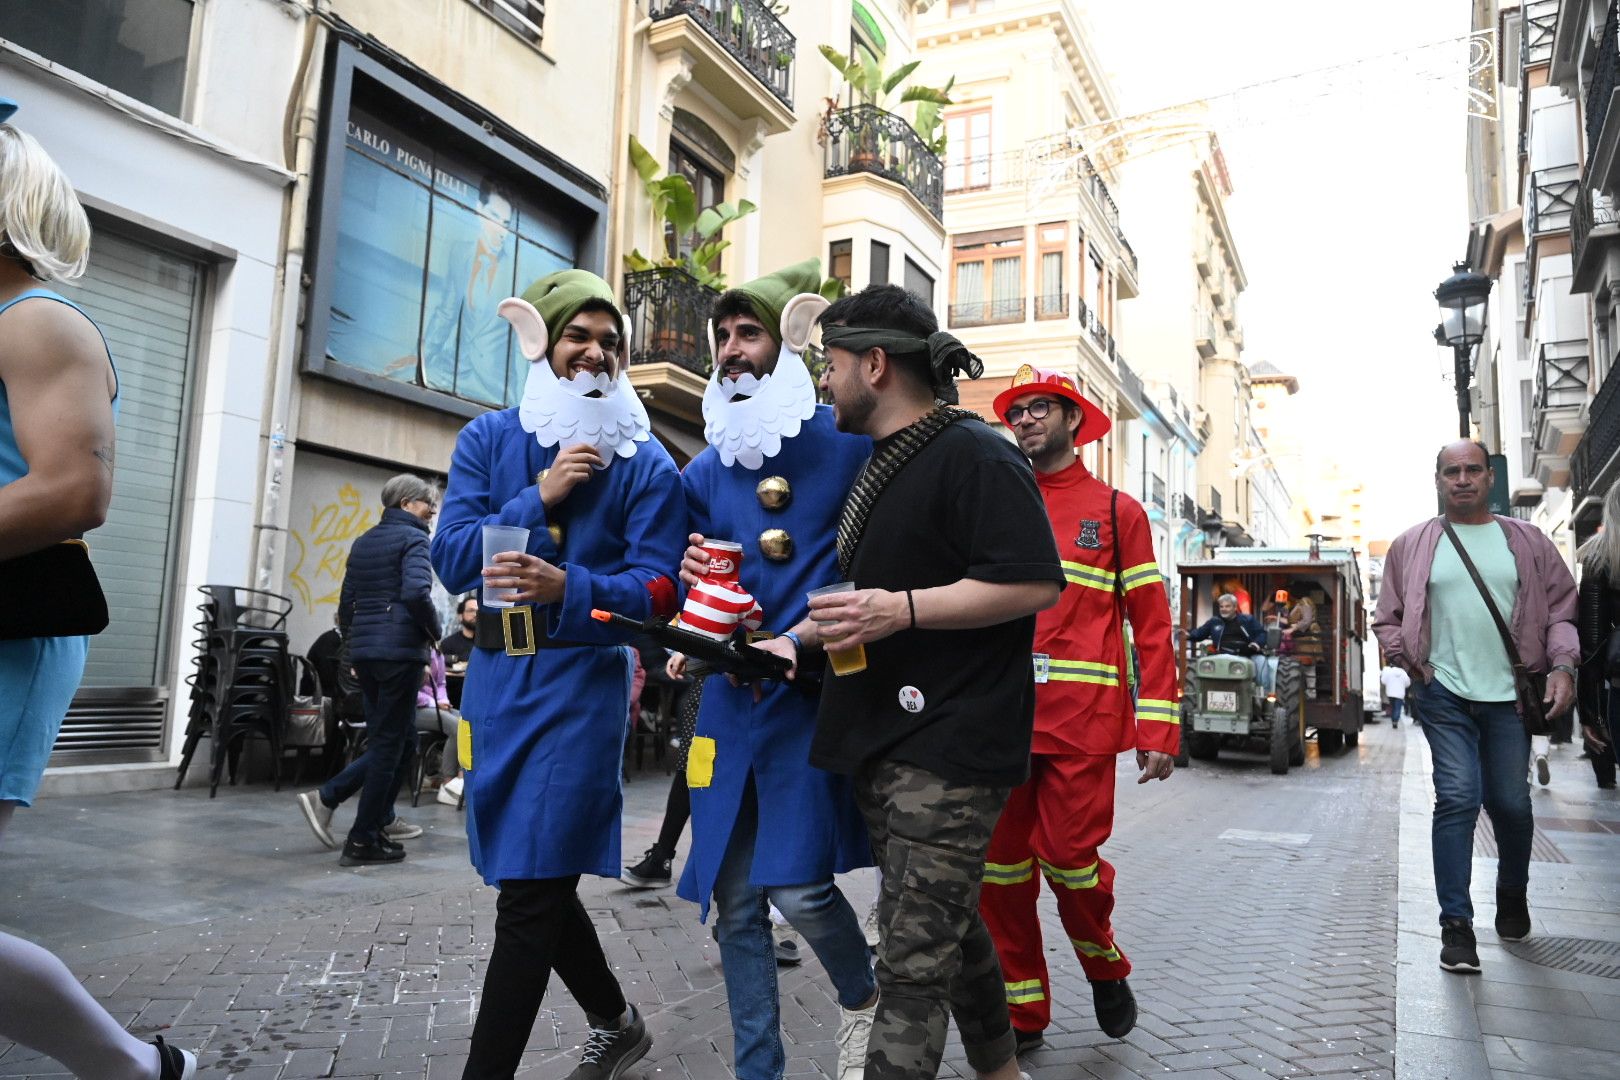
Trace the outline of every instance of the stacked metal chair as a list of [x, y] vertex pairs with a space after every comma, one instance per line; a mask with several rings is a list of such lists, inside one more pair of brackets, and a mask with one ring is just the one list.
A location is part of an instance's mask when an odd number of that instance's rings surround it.
[[195, 669], [186, 679], [191, 688], [190, 716], [175, 789], [180, 789], [202, 737], [210, 738], [210, 798], [215, 796], [228, 760], [231, 784], [235, 784], [240, 740], [250, 735], [263, 737], [269, 743], [275, 788], [279, 791], [283, 733], [292, 697], [296, 690], [285, 625], [293, 600], [279, 594], [233, 586], [201, 585], [204, 601], [198, 608], [204, 619], [193, 627], [199, 632]]

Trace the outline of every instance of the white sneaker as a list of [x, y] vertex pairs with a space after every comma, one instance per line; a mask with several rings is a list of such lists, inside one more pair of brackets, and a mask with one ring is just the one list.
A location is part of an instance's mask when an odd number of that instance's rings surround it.
[[297, 796], [297, 800], [307, 822], [319, 841], [329, 849], [335, 849], [340, 845], [329, 830], [335, 809], [327, 807], [321, 802], [318, 791], [308, 791]]
[[1543, 753], [1535, 756], [1534, 768], [1537, 782], [1544, 787], [1550, 785], [1550, 770], [1547, 756]]
[[391, 840], [398, 841], [416, 838], [422, 835], [424, 831], [421, 826], [409, 822], [397, 817], [382, 829], [382, 835]]
[[835, 1037], [838, 1048], [838, 1067], [836, 1080], [863, 1080], [865, 1061], [876, 1008], [875, 1003], [871, 1008], [851, 1010], [840, 1007], [841, 1022]]
[[878, 914], [877, 903], [875, 900], [864, 917], [862, 927], [867, 947], [876, 948], [879, 943]]
[[459, 775], [443, 783], [438, 790], [436, 798], [439, 803], [455, 807], [460, 806], [463, 793], [463, 778]]

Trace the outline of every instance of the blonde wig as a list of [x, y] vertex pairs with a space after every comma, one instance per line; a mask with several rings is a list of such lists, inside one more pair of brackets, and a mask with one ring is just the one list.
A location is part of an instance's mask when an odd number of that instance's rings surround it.
[[35, 138], [8, 124], [0, 124], [0, 254], [25, 261], [34, 276], [43, 281], [72, 281], [83, 274], [87, 264], [91, 234], [90, 222], [67, 178]]

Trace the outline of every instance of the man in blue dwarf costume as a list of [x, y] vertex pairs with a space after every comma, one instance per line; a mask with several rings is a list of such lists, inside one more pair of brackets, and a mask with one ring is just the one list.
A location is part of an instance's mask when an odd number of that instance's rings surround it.
[[[841, 1002], [838, 1080], [860, 1080], [877, 989], [858, 917], [833, 882], [833, 874], [871, 864], [870, 844], [848, 780], [808, 765], [818, 699], [815, 683], [766, 682], [758, 691], [711, 676], [705, 685], [687, 770], [694, 840], [678, 892], [707, 911], [711, 897], [718, 909], [717, 929], [735, 1038], [734, 1071], [739, 1080], [779, 1080], [785, 1067], [769, 906], [773, 902], [821, 958]], [[709, 327], [715, 368], [703, 400], [708, 447], [689, 464], [683, 477], [695, 546], [707, 538], [742, 543], [741, 583], [763, 607], [765, 630], [784, 630], [806, 615], [806, 591], [838, 581], [835, 532], [844, 497], [871, 449], [870, 439], [837, 433], [829, 407], [816, 405], [814, 383], [801, 357], [818, 315], [825, 308], [818, 260], [811, 259], [726, 292], [716, 302]], [[689, 551], [683, 574], [691, 584], [704, 565]]]
[[[606, 282], [583, 270], [549, 275], [499, 306], [531, 364], [521, 404], [473, 419], [459, 435], [432, 553], [435, 570], [452, 593], [468, 591], [480, 584], [516, 590], [512, 607], [482, 607], [463, 694], [467, 824], [472, 861], [487, 883], [499, 886], [495, 940], [463, 1078], [470, 1080], [514, 1076], [553, 968], [586, 1012], [591, 1030], [572, 1080], [614, 1080], [652, 1045], [639, 1012], [626, 1002], [575, 890], [582, 873], [616, 878], [620, 860], [620, 771], [632, 667], [621, 635], [590, 618], [595, 607], [641, 619], [674, 612], [676, 591], [668, 572], [680, 561], [685, 510], [675, 466], [666, 451], [649, 437], [649, 419], [623, 372], [626, 349], [624, 319]], [[485, 524], [528, 527], [527, 550], [500, 553], [485, 567], [481, 533]]]

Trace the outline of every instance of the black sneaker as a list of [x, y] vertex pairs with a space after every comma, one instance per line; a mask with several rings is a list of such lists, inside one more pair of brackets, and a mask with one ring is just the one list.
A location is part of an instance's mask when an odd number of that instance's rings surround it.
[[194, 1080], [197, 1070], [197, 1060], [195, 1054], [167, 1044], [162, 1036], [155, 1036], [153, 1044], [158, 1050], [160, 1062], [160, 1071], [158, 1080]]
[[1481, 969], [1477, 951], [1475, 934], [1468, 920], [1459, 918], [1441, 920], [1441, 940], [1440, 967], [1449, 972], [1478, 974]]
[[1044, 1031], [1027, 1031], [1014, 1027], [1015, 1043], [1015, 1056], [1020, 1056], [1027, 1052], [1044, 1046]]
[[406, 854], [402, 845], [394, 844], [385, 847], [381, 842], [373, 844], [361, 844], [349, 839], [345, 843], [339, 864], [344, 867], [399, 862], [405, 858]]
[[1095, 1011], [1099, 1026], [1104, 1033], [1115, 1039], [1121, 1038], [1134, 1028], [1138, 1016], [1137, 1003], [1126, 979], [1091, 981]]
[[590, 1028], [579, 1065], [568, 1075], [567, 1080], [617, 1080], [625, 1070], [645, 1056], [652, 1046], [652, 1039], [638, 1010], [629, 1005], [629, 1021], [622, 1026], [615, 1020], [607, 1020], [586, 1015]]
[[621, 880], [632, 888], [647, 889], [667, 887], [672, 883], [672, 855], [666, 855], [656, 845], [648, 849], [641, 861], [633, 866], [626, 867], [621, 875]]
[[1527, 902], [1527, 891], [1523, 889], [1506, 889], [1499, 886], [1496, 892], [1497, 913], [1495, 919], [1495, 930], [1502, 940], [1515, 942], [1524, 940], [1531, 935], [1531, 922]]
[[778, 966], [787, 967], [798, 966], [803, 960], [796, 940], [778, 932], [773, 934], [773, 948], [775, 961]]

